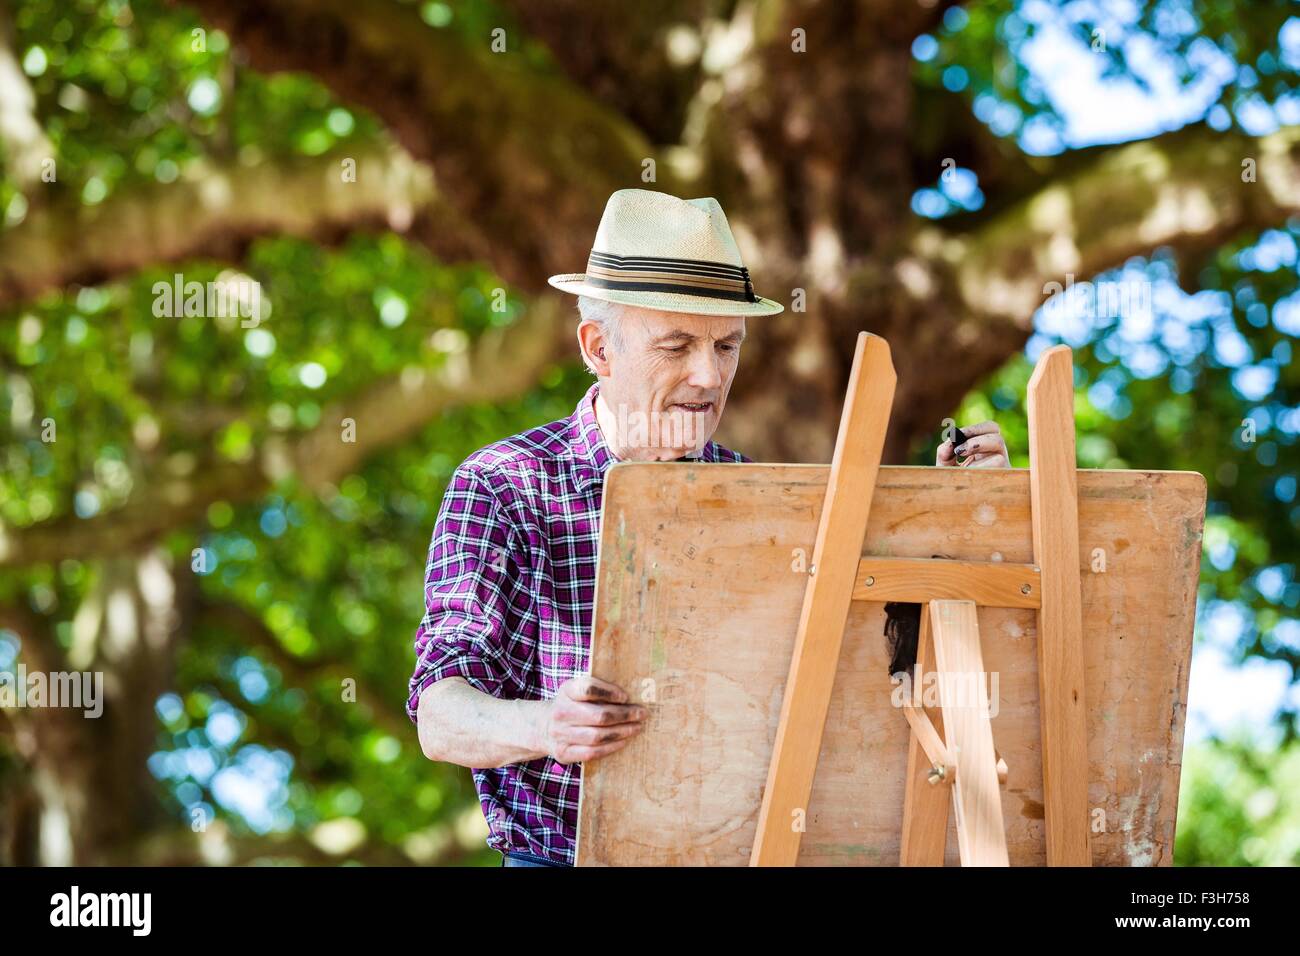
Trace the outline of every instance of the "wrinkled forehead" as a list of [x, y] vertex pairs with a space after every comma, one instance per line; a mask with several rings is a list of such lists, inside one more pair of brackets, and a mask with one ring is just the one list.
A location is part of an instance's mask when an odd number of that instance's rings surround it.
[[715, 341], [726, 339], [738, 341], [745, 336], [745, 318], [741, 316], [721, 316], [674, 312], [635, 307], [627, 309], [621, 317], [632, 327], [638, 330], [647, 342], [670, 338], [686, 341], [699, 339]]

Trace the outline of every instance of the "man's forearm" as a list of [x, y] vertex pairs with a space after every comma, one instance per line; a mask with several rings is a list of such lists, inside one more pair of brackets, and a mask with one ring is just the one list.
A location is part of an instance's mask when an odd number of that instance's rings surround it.
[[417, 727], [422, 750], [427, 758], [473, 768], [495, 768], [546, 756], [541, 725], [547, 701], [501, 700], [479, 691], [462, 678], [450, 677], [431, 685], [422, 692], [417, 711]]

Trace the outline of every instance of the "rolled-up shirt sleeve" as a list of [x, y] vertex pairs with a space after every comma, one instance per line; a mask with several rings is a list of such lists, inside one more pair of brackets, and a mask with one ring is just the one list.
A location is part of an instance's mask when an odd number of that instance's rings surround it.
[[415, 722], [420, 695], [428, 686], [446, 677], [459, 676], [481, 691], [496, 697], [514, 697], [519, 691], [520, 680], [508, 644], [515, 630], [515, 599], [524, 588], [516, 552], [511, 548], [515, 539], [500, 503], [478, 471], [463, 465], [452, 474], [436, 520], [429, 551], [424, 584], [425, 612], [415, 634], [416, 663], [409, 685], [407, 715]]

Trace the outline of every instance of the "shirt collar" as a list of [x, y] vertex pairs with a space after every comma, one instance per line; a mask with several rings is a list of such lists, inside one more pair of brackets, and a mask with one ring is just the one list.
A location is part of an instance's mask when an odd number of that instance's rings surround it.
[[574, 460], [577, 479], [580, 490], [585, 490], [590, 484], [602, 482], [605, 473], [615, 459], [609, 450], [598, 424], [594, 406], [594, 401], [599, 389], [598, 383], [593, 383], [579, 402], [572, 417], [569, 435], [570, 450]]
[[[604, 476], [609, 467], [618, 461], [609, 449], [598, 423], [594, 406], [595, 399], [599, 391], [599, 383], [593, 383], [578, 403], [572, 416], [569, 434], [569, 447], [575, 463], [577, 478], [580, 489], [585, 490], [591, 483], [603, 483]], [[710, 439], [705, 445], [698, 457], [688, 457], [677, 460], [683, 462], [696, 461], [706, 463], [715, 463], [719, 461], [717, 444]]]

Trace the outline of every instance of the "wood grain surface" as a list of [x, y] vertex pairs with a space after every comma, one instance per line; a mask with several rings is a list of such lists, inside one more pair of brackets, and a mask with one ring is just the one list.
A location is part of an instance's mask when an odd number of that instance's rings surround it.
[[[652, 711], [645, 730], [620, 752], [584, 766], [578, 853], [579, 865], [689, 864], [744, 865], [749, 861], [829, 471], [828, 465], [619, 463], [607, 473], [590, 667], [594, 675], [621, 684]], [[1196, 473], [1080, 470], [1077, 475], [1088, 738], [1088, 803], [1104, 831], [1090, 834], [1093, 865], [1168, 865], [1172, 851], [1205, 497], [1205, 479]], [[849, 612], [798, 859], [800, 865], [896, 865], [899, 859], [910, 730], [889, 675], [882, 603], [855, 600]], [[1032, 563], [1029, 471], [881, 467], [862, 557], [929, 558]], [[1045, 864], [1035, 609], [979, 607], [977, 613], [983, 658], [993, 692], [993, 742], [1010, 768], [1001, 803], [1011, 865]], [[945, 863], [959, 862], [950, 818]]]

